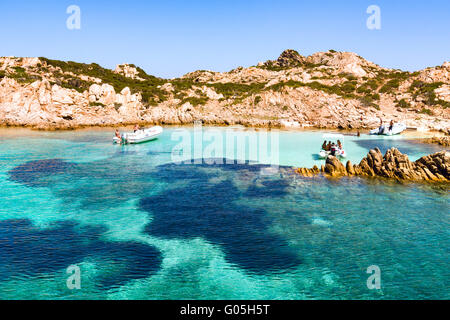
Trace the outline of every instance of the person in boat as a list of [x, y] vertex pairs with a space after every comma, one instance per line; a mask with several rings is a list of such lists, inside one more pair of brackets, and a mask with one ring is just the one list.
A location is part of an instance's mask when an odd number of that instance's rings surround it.
[[335, 143], [332, 143], [330, 150], [330, 154], [333, 156], [334, 156], [336, 155], [337, 147]]
[[343, 149], [342, 144], [340, 140], [337, 140], [337, 145], [340, 150], [342, 150]]
[[330, 140], [327, 145], [325, 150], [327, 151], [331, 151], [332, 143]]
[[327, 146], [327, 141], [325, 140], [322, 145], [322, 150], [326, 150]]
[[117, 128], [115, 131], [115, 137], [119, 139], [119, 143], [120, 143], [122, 142], [122, 138], [119, 130]]
[[134, 128], [134, 133], [135, 133], [140, 130], [140, 127], [137, 123]]
[[383, 134], [383, 133], [385, 129], [384, 124], [383, 126], [383, 121], [381, 118], [380, 121], [379, 134]]
[[392, 132], [394, 124], [394, 122], [392, 119], [390, 122], [389, 131]]

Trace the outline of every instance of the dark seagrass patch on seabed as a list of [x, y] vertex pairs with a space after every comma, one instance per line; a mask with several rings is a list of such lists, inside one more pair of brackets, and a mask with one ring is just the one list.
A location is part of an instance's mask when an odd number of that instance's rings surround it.
[[255, 173], [265, 166], [259, 165], [237, 164], [200, 164], [169, 164], [160, 166], [156, 174], [158, 178], [167, 183], [174, 183], [181, 179], [188, 179], [189, 183], [184, 187], [168, 190], [159, 194], [141, 199], [140, 204], [142, 209], [151, 213], [153, 218], [152, 222], [146, 226], [146, 232], [151, 235], [166, 238], [189, 238], [202, 237], [209, 241], [222, 247], [228, 261], [252, 272], [261, 273], [288, 269], [301, 263], [297, 253], [292, 250], [284, 239], [269, 230], [272, 224], [271, 219], [264, 210], [234, 203], [243, 198], [259, 198], [258, 190], [267, 196], [271, 196], [269, 190], [275, 187], [273, 196], [278, 197], [286, 195], [287, 182], [280, 178], [276, 179], [270, 178], [259, 187], [251, 186], [250, 192], [244, 193], [237, 188], [229, 178], [215, 183], [209, 182], [212, 177], [217, 177], [231, 170], [238, 175], [242, 172], [249, 170]]
[[[98, 226], [81, 227], [72, 221], [59, 222], [46, 229], [40, 229], [32, 225], [29, 220], [5, 220], [0, 222], [0, 271], [0, 280], [8, 279], [12, 277], [32, 277], [47, 273], [61, 272], [71, 265], [77, 264], [89, 259], [93, 260], [97, 265], [100, 271], [93, 280], [96, 286], [108, 289], [126, 284], [130, 280], [149, 277], [157, 272], [160, 268], [162, 259], [161, 254], [157, 249], [151, 246], [133, 241], [117, 242], [101, 240], [101, 236], [106, 229]], [[110, 268], [114, 265], [113, 272], [101, 272]]]
[[77, 165], [60, 159], [46, 159], [44, 160], [39, 160], [27, 162], [23, 164], [16, 167], [9, 171], [9, 179], [16, 182], [24, 184], [31, 187], [44, 187], [48, 184], [42, 179], [51, 176], [68, 172], [72, 168]]
[[[57, 159], [30, 161], [9, 171], [10, 179], [34, 187], [48, 187], [55, 191], [56, 195], [72, 203], [77, 202], [84, 209], [88, 208], [105, 210], [138, 195], [141, 199], [139, 207], [152, 214], [153, 220], [146, 226], [146, 232], [152, 235], [167, 238], [188, 238], [201, 237], [223, 248], [229, 261], [250, 271], [260, 273], [288, 269], [301, 263], [298, 254], [292, 250], [285, 239], [270, 230], [274, 222], [265, 210], [233, 203], [237, 200], [254, 201], [265, 198], [280, 198], [288, 194], [289, 182], [278, 174], [263, 176], [260, 171], [271, 166], [246, 162], [242, 163], [225, 159], [215, 159], [217, 163], [206, 159], [197, 164], [186, 164], [182, 165], [171, 163], [158, 166], [156, 170], [135, 169], [131, 174], [128, 169], [117, 166], [115, 161], [74, 164]], [[59, 180], [47, 180], [47, 178], [59, 174], [67, 175], [67, 181], [85, 181], [84, 177], [96, 183], [82, 183], [82, 193], [78, 189], [78, 184], [70, 185], [62, 190], [58, 188]], [[172, 184], [183, 182], [181, 186], [147, 197], [145, 190], [160, 182]], [[235, 184], [240, 179], [249, 185], [243, 192]], [[217, 178], [218, 183], [212, 183], [211, 178]], [[105, 170], [105, 166], [112, 169]], [[135, 186], [139, 180], [139, 187]], [[108, 182], [115, 181], [114, 185]]]

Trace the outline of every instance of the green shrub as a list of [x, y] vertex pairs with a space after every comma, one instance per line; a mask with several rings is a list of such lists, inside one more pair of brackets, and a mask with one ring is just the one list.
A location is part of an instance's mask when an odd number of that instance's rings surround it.
[[340, 87], [343, 92], [347, 94], [350, 93], [354, 92], [356, 89], [357, 82], [355, 81], [345, 81]]
[[176, 92], [183, 91], [185, 91], [191, 89], [194, 84], [194, 82], [190, 79], [175, 79], [177, 80], [172, 80], [171, 82]]
[[105, 105], [99, 102], [91, 102], [90, 101], [89, 106], [94, 107], [96, 106], [105, 107]]
[[357, 77], [350, 73], [344, 72], [341, 73], [337, 75], [342, 78], [346, 78], [347, 80], [352, 81], [357, 80]]
[[392, 79], [396, 79], [400, 81], [401, 80], [405, 80], [409, 78], [411, 76], [409, 72], [397, 71], [396, 72], [392, 72], [387, 74], [387, 78]]
[[395, 90], [399, 88], [400, 82], [400, 80], [398, 79], [393, 79], [391, 80], [390, 80], [381, 87], [379, 91], [381, 93], [391, 93]]
[[270, 71], [280, 71], [288, 69], [288, 67], [281, 67], [272, 63], [268, 62], [262, 65], [257, 68], [264, 69]]
[[371, 79], [360, 85], [355, 92], [368, 94], [371, 93], [372, 91], [376, 91], [378, 89], [379, 85], [378, 81], [373, 79]]
[[181, 102], [181, 104], [184, 104], [188, 102], [193, 106], [201, 105], [205, 105], [208, 101], [209, 99], [206, 97], [186, 97], [188, 98], [184, 98]]
[[370, 95], [362, 97], [359, 100], [361, 104], [365, 107], [372, 107], [378, 110], [379, 110], [379, 106], [373, 102], [374, 100], [372, 96]]
[[440, 106], [444, 108], [449, 108], [450, 104], [449, 102], [442, 100], [438, 98], [434, 91], [445, 83], [441, 82], [426, 83], [420, 80], [416, 80], [410, 85], [409, 92], [413, 93], [413, 97], [415, 100], [418, 96], [422, 96], [425, 100], [425, 103], [430, 106]]
[[366, 86], [362, 85], [357, 88], [356, 92], [362, 94], [369, 94], [373, 91], [371, 89]]
[[375, 93], [371, 95], [373, 99], [374, 100], [375, 100], [379, 101], [381, 97], [380, 96], [378, 93]]
[[424, 108], [423, 108], [418, 112], [422, 114], [433, 115], [433, 113], [430, 109]]
[[308, 83], [290, 80], [286, 82], [281, 82], [271, 86], [268, 88], [274, 91], [278, 91], [285, 86], [294, 88], [303, 87], [308, 87], [315, 90], [319, 90], [329, 94], [335, 94], [348, 99], [354, 98], [356, 97], [352, 92], [357, 84], [353, 82], [348, 83], [344, 89], [349, 91], [348, 92], [344, 91], [341, 87], [337, 85], [329, 86], [315, 81]]
[[306, 85], [305, 83], [291, 80], [290, 80], [286, 82], [280, 82], [276, 84], [270, 86], [268, 89], [270, 89], [274, 91], [278, 91], [284, 87], [286, 87], [285, 86], [294, 88], [307, 86]]
[[13, 67], [14, 71], [13, 73], [5, 73], [5, 76], [7, 76], [16, 80], [17, 82], [22, 83], [31, 83], [35, 81], [43, 79], [42, 78], [42, 77], [38, 75], [34, 75], [28, 74], [24, 68], [20, 67]]
[[373, 90], [377, 90], [380, 85], [380, 84], [377, 80], [373, 79], [367, 81], [367, 86], [371, 88]]
[[[163, 101], [167, 98], [167, 92], [157, 87], [161, 86], [168, 81], [146, 74], [144, 70], [137, 68], [140, 77], [144, 79], [144, 81], [128, 78], [120, 74], [116, 74], [112, 70], [106, 69], [95, 63], [87, 64], [70, 61], [66, 62], [65, 61], [53, 60], [45, 58], [39, 58], [45, 63], [54, 67], [59, 67], [64, 72], [70, 72], [79, 75], [86, 75], [92, 77], [101, 79], [103, 83], [107, 83], [113, 86], [116, 92], [122, 91], [125, 87], [129, 87], [132, 93], [136, 93], [140, 92], [143, 97], [143, 103], [153, 103]], [[74, 86], [66, 82], [65, 81], [65, 86], [81, 91], [88, 89], [91, 83], [82, 80], [79, 86]], [[58, 77], [63, 77], [62, 73], [54, 73]]]
[[266, 83], [254, 83], [250, 84], [232, 83], [209, 83], [205, 85], [213, 88], [218, 94], [222, 94], [227, 99], [232, 98], [236, 99], [237, 98], [244, 98], [253, 94], [257, 94], [265, 87]]
[[308, 62], [304, 62], [303, 64], [303, 68], [304, 67], [308, 69], [313, 69], [321, 66], [321, 64], [316, 64]]
[[410, 86], [408, 90], [408, 91], [412, 93], [416, 91], [416, 89], [420, 88], [421, 87], [425, 84], [423, 81], [418, 80], [414, 80], [412, 84]]
[[13, 67], [13, 69], [14, 69], [16, 73], [26, 73], [26, 70], [24, 68], [20, 67]]
[[428, 83], [418, 80], [414, 80], [409, 89], [410, 92], [415, 92], [419, 94], [422, 94], [433, 91], [438, 88], [444, 84], [443, 82], [438, 82]]
[[441, 100], [439, 100], [439, 103], [444, 109], [449, 108], [450, 108], [450, 102]]
[[260, 104], [258, 103], [262, 101], [262, 97], [260, 96], [256, 96], [254, 100], [254, 103], [255, 105]]
[[401, 99], [396, 105], [396, 107], [405, 108], [409, 108], [411, 107], [410, 103], [405, 100], [406, 99]]

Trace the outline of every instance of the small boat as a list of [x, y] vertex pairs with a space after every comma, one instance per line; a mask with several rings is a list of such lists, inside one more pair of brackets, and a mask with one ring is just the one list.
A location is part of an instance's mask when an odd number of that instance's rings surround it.
[[137, 130], [136, 132], [126, 133], [122, 134], [122, 139], [117, 138], [119, 137], [114, 137], [113, 139], [113, 143], [118, 144], [122, 143], [123, 144], [137, 144], [146, 142], [154, 140], [158, 138], [158, 136], [162, 134], [163, 130], [163, 128], [159, 126], [154, 126], [154, 127], [143, 129]]
[[407, 129], [406, 125], [401, 123], [395, 123], [393, 126], [392, 130], [389, 130], [389, 126], [385, 126], [381, 131], [380, 128], [377, 128], [370, 131], [370, 135], [384, 135], [388, 136], [401, 134], [401, 133]]
[[[331, 151], [321, 150], [319, 153], [319, 158], [322, 159], [326, 159], [330, 154], [331, 156]], [[335, 155], [336, 157], [345, 158], [347, 157], [345, 150], [336, 149]]]
[[[323, 135], [323, 138], [328, 140], [329, 139], [341, 139], [343, 145], [345, 136], [341, 134], [329, 134], [329, 133]], [[347, 154], [345, 150], [343, 149], [336, 148], [335, 152], [335, 156], [341, 158], [346, 158], [347, 156]], [[322, 159], [326, 159], [330, 154], [331, 156], [331, 151], [327, 151], [322, 149], [319, 153], [319, 158]]]

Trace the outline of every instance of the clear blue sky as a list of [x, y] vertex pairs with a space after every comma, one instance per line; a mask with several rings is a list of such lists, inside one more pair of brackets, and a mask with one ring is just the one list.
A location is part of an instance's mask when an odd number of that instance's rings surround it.
[[[302, 55], [333, 49], [341, 51], [352, 51], [382, 66], [407, 70], [416, 70], [429, 66], [439, 65], [450, 58], [450, 1], [446, 0], [394, 0], [340, 0], [301, 1], [237, 0], [206, 1], [170, 0], [87, 1], [83, 0], [33, 1], [11, 1], [1, 0], [0, 5], [0, 56], [45, 56], [50, 58], [83, 62], [95, 62], [112, 69], [116, 64], [125, 62], [137, 64], [151, 74], [163, 77], [175, 77], [199, 69], [227, 71], [239, 66], [251, 66], [258, 62], [276, 58], [285, 48], [297, 49]], [[381, 7], [382, 30], [369, 30], [366, 26], [367, 15], [366, 10], [371, 3]], [[81, 8], [81, 30], [70, 30], [66, 29], [67, 7], [74, 4]]]

